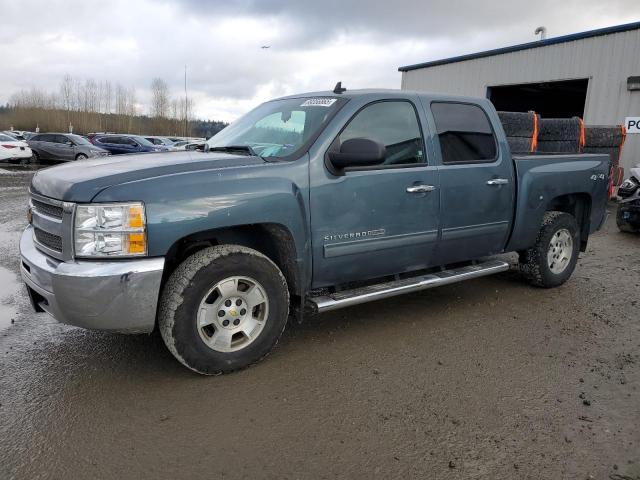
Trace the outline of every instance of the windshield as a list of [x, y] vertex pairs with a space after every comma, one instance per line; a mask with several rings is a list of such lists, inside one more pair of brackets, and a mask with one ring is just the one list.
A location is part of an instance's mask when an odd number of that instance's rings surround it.
[[77, 135], [70, 134], [68, 137], [70, 139], [77, 145], [91, 145], [89, 141], [84, 137]]
[[327, 97], [317, 97], [313, 98], [296, 98], [277, 100], [265, 103], [243, 116], [208, 140], [209, 148], [216, 148], [236, 146], [250, 147], [260, 157], [285, 157], [295, 154], [304, 144], [321, 130], [339, 107], [340, 103], [337, 98]]

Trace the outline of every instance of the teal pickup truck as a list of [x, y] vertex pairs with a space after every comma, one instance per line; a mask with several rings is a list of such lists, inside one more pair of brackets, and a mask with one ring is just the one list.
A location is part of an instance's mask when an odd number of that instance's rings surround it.
[[186, 367], [203, 374], [219, 374], [243, 368], [261, 359], [275, 346], [291, 316], [300, 320], [303, 316], [505, 271], [509, 264], [493, 256], [505, 252], [519, 252], [521, 272], [537, 287], [556, 287], [570, 277], [591, 233], [600, 228], [605, 218], [610, 168], [607, 155], [511, 155], [496, 111], [487, 99], [380, 90], [348, 91], [336, 90], [290, 96], [263, 103], [207, 141], [203, 150], [90, 159], [38, 171], [30, 186], [29, 225], [21, 238], [22, 274], [35, 310], [48, 312], [59, 321], [86, 328], [135, 333], [159, 330], [169, 350]]

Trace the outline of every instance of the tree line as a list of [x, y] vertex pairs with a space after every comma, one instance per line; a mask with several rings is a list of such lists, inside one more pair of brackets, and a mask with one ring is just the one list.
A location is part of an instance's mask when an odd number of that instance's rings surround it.
[[57, 91], [51, 92], [36, 88], [21, 91], [11, 96], [7, 105], [0, 109], [0, 130], [12, 127], [17, 130], [67, 132], [72, 128], [74, 133], [84, 134], [94, 132], [111, 132], [154, 135], [209, 137], [226, 126], [224, 122], [195, 120], [191, 117], [194, 107], [193, 99], [182, 97], [172, 97], [165, 81], [159, 78], [154, 78], [151, 83], [151, 100], [149, 115], [142, 115], [135, 88], [127, 88], [117, 82], [114, 86], [110, 81], [81, 80], [65, 74]]

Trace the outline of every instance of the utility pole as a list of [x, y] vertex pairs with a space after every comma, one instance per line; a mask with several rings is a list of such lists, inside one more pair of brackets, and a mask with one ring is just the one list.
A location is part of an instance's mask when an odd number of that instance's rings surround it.
[[184, 136], [187, 137], [188, 133], [188, 105], [187, 84], [187, 66], [185, 63], [184, 75], [184, 79], [185, 101], [185, 117]]

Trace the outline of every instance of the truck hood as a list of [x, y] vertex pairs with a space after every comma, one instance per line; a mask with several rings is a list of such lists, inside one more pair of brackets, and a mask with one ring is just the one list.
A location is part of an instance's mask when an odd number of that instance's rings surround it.
[[180, 151], [176, 152], [153, 153], [124, 155], [85, 160], [78, 162], [70, 162], [38, 171], [32, 179], [31, 190], [46, 197], [72, 202], [89, 202], [101, 191], [109, 186], [161, 176], [207, 170], [258, 165], [262, 165], [266, 162], [259, 157], [238, 155], [216, 152], [206, 152]]

